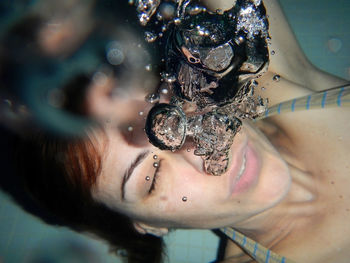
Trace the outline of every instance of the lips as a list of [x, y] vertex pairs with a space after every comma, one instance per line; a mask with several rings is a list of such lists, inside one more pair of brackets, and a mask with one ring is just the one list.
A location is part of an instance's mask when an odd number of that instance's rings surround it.
[[249, 142], [245, 142], [240, 150], [234, 153], [233, 159], [233, 163], [231, 168], [228, 172], [229, 182], [229, 190], [230, 196], [245, 192], [247, 190], [257, 181], [259, 173], [260, 167], [260, 161], [257, 153], [253, 145]]

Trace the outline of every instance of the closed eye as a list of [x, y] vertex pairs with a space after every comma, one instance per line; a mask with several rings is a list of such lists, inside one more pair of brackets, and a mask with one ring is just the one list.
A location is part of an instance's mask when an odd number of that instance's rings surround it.
[[158, 166], [156, 167], [152, 182], [149, 190], [149, 194], [150, 194], [155, 190], [158, 177], [160, 173], [161, 165], [162, 161], [161, 159], [158, 163]]

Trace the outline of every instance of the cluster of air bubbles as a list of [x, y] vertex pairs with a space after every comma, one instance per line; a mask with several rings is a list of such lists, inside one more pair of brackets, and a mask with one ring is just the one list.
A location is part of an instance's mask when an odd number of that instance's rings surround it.
[[159, 102], [160, 98], [160, 97], [159, 93], [150, 93], [152, 94], [148, 94], [145, 99], [146, 101], [147, 102], [153, 104], [155, 104]]
[[262, 20], [263, 14], [261, 14], [257, 8], [261, 3], [261, 1], [253, 1], [253, 4], [248, 3], [246, 6], [241, 8], [238, 15], [238, 21], [236, 31], [236, 33], [243, 31], [247, 34], [247, 38], [250, 39], [254, 39], [257, 35], [262, 34], [262, 37], [267, 38], [268, 36], [267, 24], [265, 20], [263, 18]]
[[[162, 85], [157, 92], [147, 95], [145, 99], [148, 103], [155, 104], [148, 114], [146, 121], [145, 130], [151, 143], [160, 149], [174, 151], [182, 147], [187, 137], [191, 137], [195, 147], [194, 154], [200, 156], [203, 160], [206, 172], [215, 175], [222, 175], [228, 168], [230, 151], [234, 137], [241, 127], [241, 119], [253, 119], [262, 115], [266, 110], [268, 101], [254, 95], [254, 89], [259, 85], [254, 79], [267, 69], [268, 61], [268, 51], [267, 46], [270, 42], [267, 20], [261, 0], [237, 0], [235, 7], [228, 11], [217, 10], [216, 14], [211, 13], [199, 14], [207, 10], [196, 4], [189, 0], [171, 0], [167, 1], [153, 0], [137, 0], [133, 2], [137, 9], [141, 25], [146, 26], [145, 38], [147, 42], [151, 43], [161, 38], [166, 31], [171, 28], [176, 31], [168, 37], [175, 36], [173, 42], [169, 38], [166, 53], [160, 61], [167, 61], [165, 71], [161, 73]], [[231, 84], [235, 90], [226, 91], [222, 79], [232, 73], [238, 80]], [[161, 94], [173, 93], [170, 104], [159, 103]], [[160, 163], [156, 162], [152, 165], [157, 168]], [[240, 72], [245, 72], [245, 76], [239, 77]], [[152, 67], [147, 65], [146, 70], [150, 71]], [[187, 197], [183, 197], [182, 201], [187, 202]], [[226, 94], [228, 98], [220, 98]], [[273, 50], [270, 55], [275, 55]]]

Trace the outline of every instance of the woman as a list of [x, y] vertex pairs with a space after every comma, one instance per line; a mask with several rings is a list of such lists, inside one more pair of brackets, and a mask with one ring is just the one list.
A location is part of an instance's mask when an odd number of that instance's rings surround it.
[[[290, 113], [253, 123], [244, 119], [242, 127], [235, 137], [230, 152], [230, 165], [226, 173], [219, 176], [208, 176], [203, 169], [203, 160], [193, 154], [193, 147], [191, 143], [176, 152], [162, 151], [150, 144], [143, 130], [145, 120], [144, 116], [152, 105], [144, 101], [145, 93], [135, 90], [132, 96], [124, 96], [116, 87], [115, 96], [110, 96], [111, 87], [115, 87], [113, 75], [104, 74], [103, 81], [98, 79], [90, 85], [86, 98], [86, 108], [89, 115], [102, 122], [102, 128], [87, 132], [88, 138], [78, 142], [61, 140], [57, 143], [42, 143], [38, 151], [48, 158], [44, 163], [48, 171], [57, 166], [66, 171], [64, 180], [59, 172], [50, 176], [50, 180], [44, 177], [35, 179], [29, 178], [29, 188], [45, 205], [76, 228], [89, 229], [103, 236], [108, 230], [121, 232], [120, 237], [133, 230], [130, 245], [113, 240], [120, 247], [124, 246], [131, 257], [133, 253], [147, 253], [143, 243], [139, 245], [136, 240], [158, 239], [150, 236], [162, 237], [172, 228], [216, 228], [230, 226], [274, 251], [296, 262], [346, 262], [349, 257], [347, 220], [350, 215], [347, 174], [349, 169], [347, 160], [350, 138], [348, 133], [347, 108]], [[264, 1], [269, 18], [271, 41], [270, 50], [276, 55], [271, 55], [268, 71], [259, 78], [258, 95], [268, 98], [271, 105], [332, 87], [344, 85], [345, 81], [329, 75], [313, 67], [304, 56], [291, 31], [276, 0]], [[251, 262], [251, 258], [241, 249], [232, 242], [227, 243], [224, 262]], [[231, 1], [212, 1], [207, 4], [213, 9], [226, 9], [232, 6]], [[125, 225], [111, 224], [116, 213], [126, 216]], [[57, 200], [57, 192], [63, 197]], [[103, 224], [104, 220], [108, 220], [108, 224]]]

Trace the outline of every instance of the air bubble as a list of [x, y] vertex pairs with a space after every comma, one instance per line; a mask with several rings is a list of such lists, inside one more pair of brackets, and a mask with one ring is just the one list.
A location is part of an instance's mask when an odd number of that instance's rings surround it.
[[149, 43], [151, 43], [157, 40], [157, 35], [151, 32], [147, 31], [146, 33], [145, 31], [145, 40]]
[[273, 81], [278, 82], [279, 82], [281, 78], [280, 75], [274, 75], [273, 80]]
[[162, 73], [161, 76], [164, 81], [168, 83], [174, 83], [176, 81], [176, 77], [175, 76], [168, 73]]
[[186, 196], [184, 196], [183, 198], [182, 196], [182, 201], [185, 202], [188, 200]]
[[186, 116], [180, 107], [173, 105], [161, 103], [154, 106], [150, 111], [147, 117], [145, 129], [149, 139], [152, 144], [157, 147], [163, 150], [168, 150], [179, 149], [183, 144], [185, 140], [186, 136]]
[[169, 20], [173, 19], [175, 16], [176, 10], [174, 4], [173, 4], [169, 2], [165, 2], [161, 4], [159, 10], [160, 10], [160, 14], [164, 19]]
[[161, 92], [163, 95], [167, 95], [169, 92], [168, 88], [163, 88], [162, 87]]
[[271, 55], [275, 55], [275, 51], [273, 49], [271, 52]]
[[153, 159], [156, 160], [158, 159], [158, 156], [157, 155], [153, 155]]
[[106, 48], [106, 57], [108, 62], [112, 65], [119, 65], [123, 63], [125, 58], [125, 54], [124, 54], [122, 45], [118, 42], [117, 41], [113, 41], [109, 43]]
[[159, 167], [159, 163], [158, 162], [154, 162], [153, 165], [154, 168], [158, 168]]
[[146, 176], [145, 180], [148, 181], [150, 180], [150, 176]]
[[160, 95], [157, 93], [154, 93], [147, 95], [145, 99], [146, 101], [147, 102], [153, 104], [158, 103], [160, 99]]
[[141, 110], [139, 113], [139, 116], [143, 116], [144, 114], [143, 110], [142, 112]]
[[176, 18], [173, 20], [175, 25], [180, 25], [181, 23], [181, 19], [180, 18]]
[[340, 39], [336, 38], [333, 38], [329, 39], [327, 43], [328, 47], [329, 50], [333, 53], [338, 53], [341, 49], [343, 45], [343, 43]]
[[145, 66], [145, 70], [147, 71], [151, 71], [152, 70], [152, 66], [153, 65], [149, 64]]
[[133, 130], [133, 127], [131, 126], [130, 126], [126, 129], [130, 132], [134, 131]]

